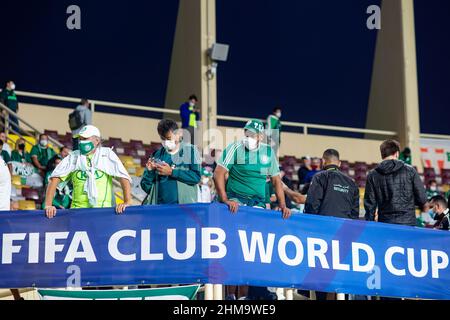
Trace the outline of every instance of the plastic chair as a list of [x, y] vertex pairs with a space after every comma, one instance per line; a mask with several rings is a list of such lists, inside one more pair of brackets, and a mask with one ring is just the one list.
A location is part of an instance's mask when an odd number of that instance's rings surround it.
[[18, 201], [19, 205], [19, 210], [36, 210], [36, 205], [35, 201], [27, 200], [20, 200]]

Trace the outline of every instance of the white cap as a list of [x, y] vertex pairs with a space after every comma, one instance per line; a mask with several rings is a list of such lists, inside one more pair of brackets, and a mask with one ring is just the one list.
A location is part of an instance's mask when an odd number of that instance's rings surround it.
[[81, 137], [85, 138], [89, 138], [93, 136], [101, 137], [101, 134], [98, 128], [92, 125], [86, 125], [80, 130], [79, 134], [75, 135], [75, 138]]

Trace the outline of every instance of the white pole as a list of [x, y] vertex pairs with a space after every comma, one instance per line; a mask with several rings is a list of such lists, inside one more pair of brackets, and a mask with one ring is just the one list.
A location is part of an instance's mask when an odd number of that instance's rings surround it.
[[285, 289], [285, 294], [286, 300], [294, 300], [294, 290], [292, 289]]
[[214, 300], [213, 284], [205, 284], [204, 295], [205, 300]]
[[214, 296], [214, 300], [223, 300], [223, 286], [220, 284], [214, 284], [213, 286]]
[[345, 294], [343, 293], [337, 293], [337, 295], [336, 299], [339, 300], [345, 300]]

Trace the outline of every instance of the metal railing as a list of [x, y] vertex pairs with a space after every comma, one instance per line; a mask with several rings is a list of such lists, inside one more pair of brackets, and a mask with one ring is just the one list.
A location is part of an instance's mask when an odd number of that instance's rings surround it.
[[[393, 131], [358, 128], [338, 126], [324, 125], [307, 123], [283, 121], [283, 125], [287, 127], [294, 127], [303, 129], [303, 135], [309, 135], [309, 129], [314, 129], [352, 133], [357, 133], [384, 136], [396, 136], [397, 132]], [[94, 110], [96, 106], [103, 106], [121, 109], [147, 111], [170, 114], [179, 114], [179, 110], [159, 107], [146, 106], [111, 102], [99, 100], [90, 100], [91, 104], [91, 110], [93, 115], [97, 112], [103, 112]], [[79, 103], [81, 98], [45, 94], [23, 91], [15, 91], [18, 96], [65, 102]], [[217, 115], [217, 119], [221, 120], [237, 122], [246, 122], [251, 118], [233, 116]], [[450, 139], [450, 135], [428, 134], [424, 133], [420, 135], [421, 138], [442, 139]], [[259, 119], [264, 121], [266, 119]]]
[[[356, 133], [371, 134], [385, 136], [393, 136], [397, 135], [397, 132], [391, 131], [357, 128], [336, 126], [324, 125], [305, 123], [296, 122], [282, 121], [283, 126], [291, 127], [295, 127], [302, 128], [304, 135], [308, 135], [309, 129], [317, 129], [324, 130], [345, 132]], [[250, 118], [230, 116], [217, 115], [217, 119], [219, 120], [234, 121], [245, 122], [251, 119]], [[258, 120], [264, 121], [264, 119], [260, 119]]]
[[[378, 130], [370, 129], [346, 127], [315, 124], [306, 123], [283, 121], [283, 126], [290, 127], [294, 127], [303, 128], [303, 135], [308, 135], [308, 129], [317, 129], [343, 132], [369, 134], [384, 136], [395, 136], [397, 133], [393, 131]], [[122, 109], [145, 111], [149, 111], [161, 113], [174, 114], [179, 114], [179, 110], [171, 109], [167, 108], [146, 106], [120, 103], [110, 102], [99, 100], [89, 99], [93, 115], [97, 112], [103, 112], [94, 110], [96, 106], [103, 106]], [[18, 96], [41, 99], [57, 101], [79, 103], [81, 98], [70, 97], [45, 94], [22, 91], [15, 91]], [[217, 120], [223, 120], [239, 122], [247, 122], [250, 118], [222, 115], [217, 115]]]

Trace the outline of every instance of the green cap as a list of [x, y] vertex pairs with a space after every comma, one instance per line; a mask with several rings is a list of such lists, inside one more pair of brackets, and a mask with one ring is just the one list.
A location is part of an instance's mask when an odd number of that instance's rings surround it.
[[257, 134], [265, 132], [264, 131], [264, 125], [262, 121], [256, 119], [252, 119], [247, 122], [244, 128], [246, 130], [252, 131], [253, 132]]

